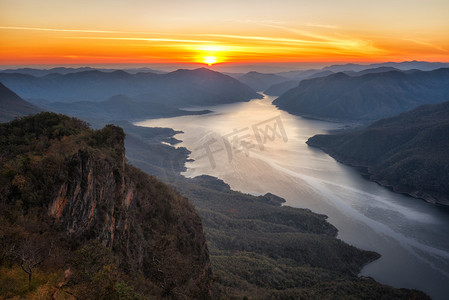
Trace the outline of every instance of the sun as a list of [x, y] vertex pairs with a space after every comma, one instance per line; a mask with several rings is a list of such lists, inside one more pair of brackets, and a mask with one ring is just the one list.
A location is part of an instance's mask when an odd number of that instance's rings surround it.
[[204, 56], [203, 59], [203, 63], [205, 63], [209, 65], [210, 66], [216, 63], [217, 63], [218, 60], [216, 56]]

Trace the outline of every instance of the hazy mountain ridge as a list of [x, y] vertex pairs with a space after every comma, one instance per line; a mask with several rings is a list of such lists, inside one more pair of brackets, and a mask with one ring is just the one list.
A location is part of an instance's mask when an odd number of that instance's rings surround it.
[[444, 68], [426, 72], [417, 70], [412, 72], [393, 71], [378, 73], [372, 73], [353, 77], [340, 72], [326, 77], [304, 80], [298, 86], [282, 95], [273, 102], [276, 106], [293, 114], [323, 119], [342, 120], [352, 120], [369, 121], [392, 116], [416, 107], [422, 104], [432, 104], [449, 100], [449, 69]]
[[268, 95], [275, 96], [279, 96], [291, 89], [292, 89], [298, 86], [299, 82], [303, 80], [308, 79], [323, 77], [333, 74], [333, 72], [329, 71], [318, 71], [314, 72], [306, 72], [301, 76], [297, 76], [295, 80], [291, 80], [272, 85], [265, 90], [264, 93]]
[[163, 103], [171, 106], [180, 107], [221, 104], [243, 101], [262, 97], [249, 87], [230, 77], [207, 69], [202, 68], [194, 70], [180, 70], [166, 74], [141, 73], [131, 74], [124, 71], [103, 72], [95, 70], [66, 74], [51, 74], [41, 77], [35, 77], [30, 75], [14, 73], [0, 73], [0, 80], [7, 85], [23, 98], [45, 99], [51, 102], [93, 101], [97, 102], [105, 100], [115, 95], [122, 94], [142, 101]]
[[19, 97], [18, 95], [9, 89], [4, 85], [0, 81], [0, 122], [5, 122], [13, 120], [14, 118], [28, 115], [37, 113], [41, 111], [40, 108], [37, 107]]
[[430, 71], [435, 70], [441, 68], [449, 68], [449, 63], [431, 62], [423, 61], [419, 61], [413, 60], [415, 61], [392, 62], [388, 62], [369, 64], [366, 65], [362, 64], [355, 64], [351, 63], [338, 65], [334, 65], [328, 66], [323, 68], [323, 70], [329, 70], [335, 72], [351, 71], [358, 72], [368, 69], [383, 67], [392, 67], [401, 70], [405, 70], [416, 69], [424, 71]]
[[[119, 70], [117, 69], [96, 68], [88, 67], [71, 68], [65, 67], [54, 67], [56, 68], [44, 69], [28, 68], [24, 68], [10, 69], [0, 70], [0, 73], [17, 73], [30, 75], [34, 76], [39, 77], [45, 76], [51, 74], [63, 74], [61, 75], [86, 71], [93, 71], [95, 70], [105, 72], [111, 72]], [[132, 74], [140, 72], [146, 72], [160, 74], [167, 73], [162, 71], [144, 67], [140, 68], [124, 69], [122, 70]]]
[[[298, 86], [299, 82], [306, 79], [311, 79], [315, 78], [324, 77], [334, 74], [335, 72], [328, 70], [309, 70], [308, 72], [304, 72], [303, 76], [297, 76], [296, 80], [292, 80], [279, 83], [271, 86], [263, 92], [266, 94], [273, 96], [279, 96], [285, 93], [289, 90], [294, 88]], [[399, 71], [398, 69], [391, 67], [376, 67], [378, 68], [366, 69], [358, 72], [350, 70], [348, 71], [341, 71], [350, 76], [361, 76], [366, 74], [375, 73], [380, 73], [390, 71]]]
[[256, 91], [263, 91], [272, 85], [284, 82], [288, 79], [276, 74], [259, 73], [259, 72], [252, 71], [240, 76], [234, 77], [243, 83], [249, 86]]
[[307, 141], [308, 145], [320, 148], [338, 160], [348, 164], [367, 168], [371, 179], [385, 186], [391, 187], [397, 192], [406, 193], [414, 197], [421, 198], [429, 202], [449, 205], [449, 158], [448, 154], [449, 144], [449, 102], [438, 104], [421, 106], [413, 110], [392, 118], [380, 120], [361, 130], [344, 134], [328, 135], [316, 135]]
[[275, 73], [277, 75], [282, 76], [291, 80], [275, 84], [267, 88], [264, 92], [269, 95], [275, 96], [279, 96], [291, 89], [296, 87], [301, 80], [327, 76], [334, 73], [341, 72], [351, 76], [359, 76], [370, 73], [377, 73], [396, 70], [401, 71], [418, 70], [425, 71], [429, 71], [441, 68], [449, 68], [449, 63], [445, 63], [410, 61], [406, 61], [398, 63], [392, 62], [363, 65], [365, 64], [355, 64], [351, 63], [347, 64], [326, 66], [320, 69], [301, 70]]
[[104, 101], [98, 102], [85, 101], [65, 103], [67, 102], [58, 102], [42, 104], [40, 106], [47, 110], [65, 114], [85, 119], [86, 118], [100, 118], [108, 120], [138, 120], [154, 118], [173, 117], [185, 115], [192, 115], [205, 114], [211, 112], [210, 110], [192, 111], [183, 110], [161, 103], [157, 103], [137, 101], [129, 97], [122, 95], [116, 95]]

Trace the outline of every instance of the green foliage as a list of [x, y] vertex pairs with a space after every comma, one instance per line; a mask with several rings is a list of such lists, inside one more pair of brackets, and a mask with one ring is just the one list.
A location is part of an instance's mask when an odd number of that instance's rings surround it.
[[82, 162], [87, 160], [94, 153], [101, 153], [103, 157], [116, 164], [123, 160], [124, 150], [123, 143], [125, 134], [121, 128], [111, 125], [106, 126], [103, 130], [95, 131], [90, 130], [86, 123], [77, 119], [53, 113], [44, 112], [31, 117], [26, 117], [4, 124], [0, 124], [0, 152], [4, 154], [0, 162], [0, 199], [9, 202], [21, 202], [25, 209], [36, 206], [46, 205], [54, 197], [55, 187], [67, 181], [71, 174], [79, 169]]
[[202, 219], [210, 252], [212, 267], [217, 280], [212, 289], [214, 299], [382, 299], [429, 299], [418, 291], [400, 290], [379, 284], [373, 280], [356, 277], [362, 266], [380, 256], [375, 253], [358, 249], [336, 239], [336, 229], [326, 221], [326, 217], [307, 210], [280, 206], [282, 201], [273, 201], [272, 196], [268, 195], [257, 197], [233, 191], [221, 181], [208, 176], [202, 176], [194, 178], [176, 181], [174, 184], [181, 193], [189, 198], [194, 204]]
[[[208, 255], [200, 220], [186, 198], [156, 179], [124, 163], [124, 133], [121, 128], [111, 125], [97, 131], [89, 129], [83, 122], [60, 115], [48, 113], [44, 113], [1, 125], [0, 167], [0, 268], [19, 270], [1, 279], [2, 285], [10, 281], [12, 288], [1, 292], [10, 296], [25, 295], [29, 298], [48, 299], [54, 296], [58, 299], [75, 297], [81, 299], [139, 299], [151, 296], [157, 299], [164, 297], [176, 299], [207, 298], [211, 276]], [[28, 285], [28, 274], [32, 278], [29, 289], [23, 290], [21, 285]], [[27, 273], [19, 267], [23, 264]]]
[[[108, 261], [113, 261], [114, 257], [111, 251], [97, 242], [92, 245], [88, 245], [77, 251], [73, 262], [75, 274], [69, 283], [68, 288], [71, 294], [76, 295], [77, 298], [86, 299], [141, 299], [142, 297], [127, 283], [122, 279], [126, 275], [119, 270], [118, 262], [112, 262], [108, 263]], [[92, 255], [86, 253], [93, 250], [99, 253]], [[71, 282], [77, 283], [73, 288], [69, 287]], [[99, 257], [104, 254], [106, 257]]]
[[395, 117], [378, 121], [366, 128], [352, 132], [332, 135], [318, 135], [307, 140], [309, 145], [321, 148], [337, 159], [345, 163], [366, 168], [370, 174], [370, 178], [385, 185], [393, 187], [395, 191], [409, 194], [445, 204], [449, 203], [449, 157], [447, 153], [449, 146], [449, 101], [441, 104], [424, 106]]
[[57, 274], [50, 272], [37, 271], [33, 276], [34, 277], [31, 283], [32, 284], [28, 284], [28, 275], [22, 271], [18, 265], [14, 265], [10, 266], [0, 266], [0, 299], [7, 299], [16, 296], [26, 298], [32, 298], [31, 296], [41, 287], [48, 284], [52, 285], [56, 283], [58, 278]]

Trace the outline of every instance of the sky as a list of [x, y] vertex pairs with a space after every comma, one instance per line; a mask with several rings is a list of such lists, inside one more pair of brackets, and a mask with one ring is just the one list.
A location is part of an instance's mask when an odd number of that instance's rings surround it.
[[0, 66], [131, 64], [141, 65], [158, 64], [265, 64], [363, 62], [419, 60], [449, 62], [449, 0], [378, 0], [374, 1], [338, 0], [311, 1], [295, 0], [228, 0], [224, 1], [206, 0], [28, 0], [0, 0]]

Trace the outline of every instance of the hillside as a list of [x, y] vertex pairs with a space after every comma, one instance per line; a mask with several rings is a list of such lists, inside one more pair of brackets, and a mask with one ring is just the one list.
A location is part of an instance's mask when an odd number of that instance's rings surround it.
[[261, 98], [261, 96], [245, 85], [233, 78], [204, 68], [193, 70], [180, 70], [166, 74], [142, 73], [132, 74], [122, 71], [104, 72], [96, 70], [65, 74], [51, 74], [41, 77], [36, 77], [31, 75], [15, 73], [0, 73], [0, 81], [7, 85], [24, 99], [44, 99], [50, 102], [102, 101], [117, 95], [127, 96], [139, 101], [159, 103], [179, 108], [191, 106], [210, 105], [246, 101], [255, 98]]
[[283, 94], [289, 90], [294, 88], [297, 87], [300, 81], [305, 79], [309, 79], [323, 77], [324, 77], [334, 73], [330, 71], [320, 71], [314, 72], [310, 74], [311, 73], [306, 71], [301, 75], [296, 76], [295, 80], [291, 80], [282, 82], [277, 84], [274, 84], [267, 88], [264, 92], [265, 94], [273, 96], [279, 96]]
[[283, 94], [289, 90], [295, 88], [299, 83], [299, 81], [293, 80], [288, 80], [290, 81], [285, 81], [280, 83], [274, 84], [268, 87], [264, 92], [266, 94], [270, 96], [279, 96]]
[[338, 160], [348, 164], [367, 168], [370, 179], [386, 186], [392, 187], [394, 191], [408, 194], [415, 197], [424, 199], [429, 202], [449, 205], [449, 102], [438, 104], [421, 106], [413, 110], [392, 118], [380, 120], [361, 130], [344, 134], [328, 135], [318, 135], [311, 138], [306, 142], [311, 146], [319, 147]]
[[241, 76], [237, 77], [238, 80], [247, 85], [251, 87], [253, 90], [258, 91], [263, 91], [265, 90], [272, 85], [277, 84], [283, 82], [287, 80], [287, 78], [274, 74], [268, 74], [251, 71]]
[[359, 278], [357, 274], [364, 265], [379, 257], [377, 253], [361, 250], [347, 244], [336, 238], [337, 229], [326, 221], [326, 216], [317, 214], [305, 209], [299, 209], [281, 205], [285, 200], [274, 195], [254, 196], [233, 191], [223, 181], [207, 176], [201, 176], [191, 179], [181, 179], [173, 182], [174, 186], [194, 204], [203, 221], [211, 257], [212, 268], [217, 278], [212, 290], [214, 299], [285, 299], [429, 299], [422, 292], [403, 289], [396, 289], [378, 283], [370, 278]]
[[282, 95], [272, 103], [291, 114], [323, 119], [369, 121], [393, 116], [423, 104], [434, 104], [449, 100], [449, 68], [426, 72], [422, 71], [404, 72], [394, 71], [368, 74], [354, 77], [340, 72], [326, 77], [304, 80], [295, 88]]
[[47, 110], [81, 118], [101, 118], [107, 120], [139, 120], [152, 118], [173, 117], [185, 115], [193, 115], [209, 113], [209, 110], [193, 111], [182, 110], [162, 103], [157, 103], [141, 101], [137, 101], [129, 97], [122, 95], [116, 95], [104, 101], [99, 102], [85, 101], [73, 102], [69, 103], [61, 102], [49, 103], [41, 104], [41, 107]]
[[16, 94], [5, 86], [0, 82], [0, 122], [7, 122], [12, 120], [17, 117], [34, 114], [39, 112], [40, 110], [39, 108], [29, 103], [21, 98]]
[[212, 279], [209, 258], [200, 219], [186, 198], [156, 179], [125, 163], [123, 129], [110, 125], [99, 131], [90, 130], [82, 121], [51, 113], [40, 114], [0, 125], [0, 150], [3, 154], [0, 163], [1, 180], [0, 189], [0, 244], [0, 297], [7, 298], [14, 296], [66, 299], [139, 299], [143, 298], [160, 299], [208, 299]]

